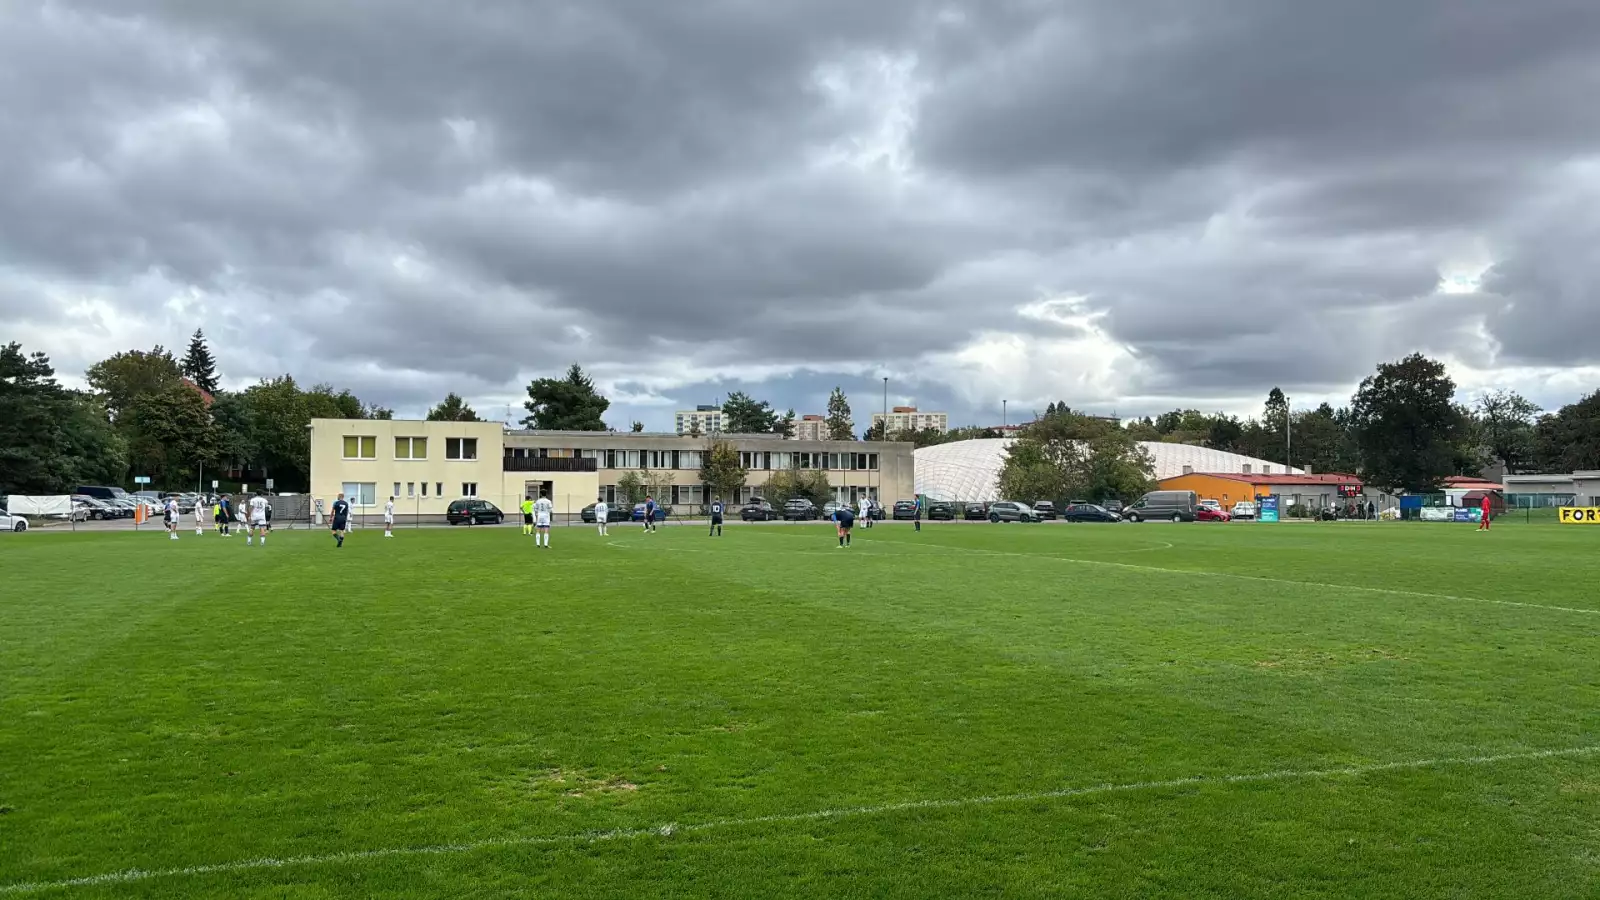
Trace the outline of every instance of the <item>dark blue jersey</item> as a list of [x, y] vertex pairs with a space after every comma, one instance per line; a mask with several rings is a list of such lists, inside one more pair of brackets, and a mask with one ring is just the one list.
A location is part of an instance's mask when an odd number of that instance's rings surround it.
[[349, 510], [349, 505], [347, 501], [341, 500], [336, 500], [333, 505], [332, 510], [333, 517], [336, 519], [343, 519], [347, 518]]
[[714, 517], [721, 517], [723, 514], [723, 504], [719, 502], [714, 502], [711, 507], [711, 512]]
[[853, 526], [855, 519], [855, 514], [848, 507], [840, 506], [835, 513], [835, 517], [839, 527], [848, 529]]

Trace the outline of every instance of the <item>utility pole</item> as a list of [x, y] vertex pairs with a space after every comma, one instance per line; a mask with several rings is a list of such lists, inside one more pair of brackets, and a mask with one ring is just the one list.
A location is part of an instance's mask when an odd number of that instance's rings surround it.
[[1289, 397], [1285, 396], [1286, 460], [1286, 475], [1292, 470], [1292, 404]]
[[1007, 412], [1008, 400], [1002, 400], [1002, 433], [1008, 425]]

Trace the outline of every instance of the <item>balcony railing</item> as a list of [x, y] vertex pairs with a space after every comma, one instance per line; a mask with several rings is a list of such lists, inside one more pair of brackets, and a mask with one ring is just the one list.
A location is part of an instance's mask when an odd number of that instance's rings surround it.
[[509, 457], [503, 457], [503, 472], [594, 472], [598, 471], [596, 458], [530, 457]]

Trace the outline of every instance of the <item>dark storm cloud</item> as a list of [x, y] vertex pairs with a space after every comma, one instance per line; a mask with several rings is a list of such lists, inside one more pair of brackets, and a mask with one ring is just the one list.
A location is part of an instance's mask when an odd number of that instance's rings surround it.
[[[196, 325], [258, 352], [236, 354], [229, 377], [247, 380], [291, 369], [305, 381], [342, 379], [368, 398], [409, 409], [453, 389], [490, 399], [518, 395], [522, 382], [578, 358], [634, 399], [626, 414], [663, 416], [720, 375], [819, 413], [831, 383], [863, 370], [891, 372], [955, 409], [997, 396], [1065, 399], [1085, 377], [1110, 393], [1085, 404], [1132, 396], [1253, 397], [1272, 384], [1334, 391], [1411, 348], [1483, 358], [1486, 327], [1504, 363], [1560, 366], [1594, 362], [1591, 246], [1597, 227], [1593, 157], [1600, 132], [1600, 6], [1571, 0], [1306, 3], [1265, 0], [764, 2], [483, 2], [464, 7], [414, 0], [247, 2], [59, 0], [0, 8], [0, 327], [80, 329], [85, 340], [51, 350], [63, 367], [88, 363], [118, 339], [178, 342]], [[998, 365], [960, 349], [1001, 333], [1029, 342], [1038, 371]], [[1435, 297], [1439, 276], [1494, 264], [1478, 294]], [[1030, 304], [1061, 295], [1081, 298], [1068, 317], [1033, 317]], [[1110, 377], [1088, 369], [1123, 351], [1137, 364]]]

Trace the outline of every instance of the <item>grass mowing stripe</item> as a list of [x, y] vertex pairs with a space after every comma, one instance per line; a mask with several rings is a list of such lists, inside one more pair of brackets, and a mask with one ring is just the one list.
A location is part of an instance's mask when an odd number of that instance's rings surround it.
[[906, 812], [1034, 802], [1118, 793], [1160, 790], [1213, 784], [1226, 785], [1366, 776], [1388, 772], [1459, 766], [1478, 766], [1588, 756], [1600, 753], [1600, 744], [1582, 747], [1466, 757], [1437, 758], [1325, 769], [1279, 771], [1213, 776], [1193, 776], [1163, 780], [1097, 785], [1017, 794], [917, 801], [719, 820], [686, 824], [666, 823], [658, 826], [540, 837], [510, 838], [406, 848], [386, 848], [284, 858], [261, 858], [162, 870], [126, 870], [63, 880], [0, 885], [0, 895], [14, 896], [63, 889], [124, 884], [164, 878], [191, 877], [306, 866], [334, 865], [397, 857], [460, 854], [503, 848], [595, 843], [774, 824], [794, 824]]
[[[927, 550], [966, 553], [1053, 561], [1084, 565], [1118, 568], [1127, 570], [1219, 578], [1262, 583], [1369, 593], [1459, 602], [1465, 602], [1600, 616], [1600, 608], [1580, 608], [1386, 588], [1285, 579], [1201, 569], [1175, 569], [1120, 562], [952, 546], [941, 544], [878, 538], [880, 542], [916, 547]], [[782, 535], [788, 537], [799, 537], [795, 535]]]

